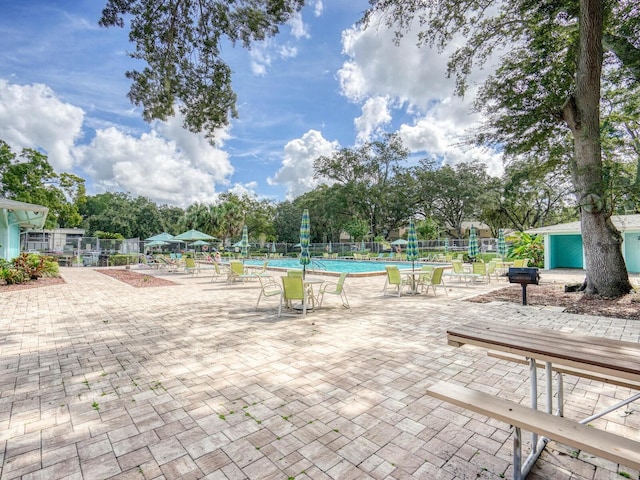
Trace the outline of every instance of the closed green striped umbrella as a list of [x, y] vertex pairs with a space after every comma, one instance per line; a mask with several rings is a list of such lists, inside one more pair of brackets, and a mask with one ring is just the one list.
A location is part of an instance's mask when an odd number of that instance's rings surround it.
[[497, 248], [498, 253], [500, 257], [504, 258], [507, 254], [507, 247], [504, 234], [504, 230], [503, 229], [499, 229], [498, 233]]
[[449, 238], [447, 237], [445, 237], [444, 242], [444, 249], [445, 255], [448, 254], [449, 248], [450, 247], [449, 242]]
[[308, 209], [304, 209], [302, 219], [300, 230], [300, 246], [301, 250], [300, 259], [300, 263], [303, 267], [303, 278], [306, 273], [306, 265], [310, 265], [311, 261], [309, 250], [310, 240], [310, 228], [309, 213]]
[[472, 224], [470, 230], [468, 252], [469, 257], [473, 259], [478, 256], [479, 252], [478, 245], [478, 241], [475, 228]]
[[332, 243], [333, 242], [329, 241], [328, 246], [328, 253], [330, 253], [331, 255], [332, 251]]
[[242, 238], [241, 245], [241, 254], [244, 259], [248, 256], [249, 247], [248, 234], [248, 230], [246, 224], [243, 228]]
[[412, 269], [415, 269], [415, 262], [419, 257], [418, 243], [416, 231], [415, 226], [413, 219], [410, 219], [408, 233], [408, 241], [406, 249], [406, 259], [412, 262]]

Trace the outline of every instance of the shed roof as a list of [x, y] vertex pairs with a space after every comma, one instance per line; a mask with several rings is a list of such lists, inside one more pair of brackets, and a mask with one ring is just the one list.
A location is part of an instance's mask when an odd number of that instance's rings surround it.
[[16, 219], [16, 223], [22, 227], [27, 228], [33, 228], [38, 229], [44, 226], [49, 209], [43, 206], [21, 202], [4, 198], [0, 198], [0, 209], [13, 213]]
[[[532, 234], [581, 234], [581, 228], [580, 221], [566, 223], [548, 226], [527, 230], [527, 233]], [[631, 215], [612, 215], [611, 218], [614, 225], [620, 232], [631, 231], [640, 231], [640, 214], [635, 214]]]

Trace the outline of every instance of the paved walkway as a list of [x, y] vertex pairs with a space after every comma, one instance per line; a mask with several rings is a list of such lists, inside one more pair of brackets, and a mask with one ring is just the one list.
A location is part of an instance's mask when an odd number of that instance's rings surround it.
[[[562, 329], [638, 342], [639, 322], [559, 313], [558, 309], [542, 309], [511, 304], [476, 304], [462, 299], [496, 286], [451, 286], [449, 296], [381, 297], [384, 277], [346, 279], [352, 310], [342, 309], [338, 298], [327, 297], [323, 308], [303, 319], [302, 315], [277, 317], [277, 299], [265, 299], [256, 311], [257, 282], [232, 286], [209, 282], [208, 278], [163, 274], [177, 282], [176, 286], [136, 289], [88, 268], [63, 268], [66, 284], [0, 294], [0, 479], [48, 479], [364, 479], [495, 479], [512, 477], [510, 427], [424, 396], [425, 389], [438, 380], [454, 378], [475, 387], [490, 386], [497, 394], [527, 403], [527, 368], [487, 357], [484, 351], [471, 347], [454, 348], [447, 345], [445, 329], [471, 320]], [[570, 451], [551, 442], [529, 479], [620, 479], [616, 464]], [[629, 394], [628, 390], [570, 377], [566, 380], [567, 417], [582, 417]], [[632, 404], [625, 415], [616, 412], [592, 423], [596, 427], [639, 438], [640, 416]], [[566, 278], [545, 274], [542, 280], [563, 282]], [[639, 472], [621, 469], [635, 479]]]

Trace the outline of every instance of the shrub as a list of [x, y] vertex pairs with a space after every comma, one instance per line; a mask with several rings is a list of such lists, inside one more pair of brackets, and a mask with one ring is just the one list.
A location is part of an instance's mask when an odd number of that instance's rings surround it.
[[520, 259], [528, 258], [532, 261], [530, 266], [543, 268], [544, 264], [544, 249], [543, 236], [534, 235], [530, 235], [524, 232], [518, 232], [518, 240], [514, 242], [510, 248], [508, 257]]
[[22, 253], [12, 261], [13, 262], [15, 269], [24, 272], [28, 279], [32, 279], [35, 280], [41, 277], [45, 268], [45, 257], [37, 254], [32, 254]]
[[137, 254], [132, 255], [117, 254], [109, 256], [109, 266], [120, 266], [127, 265], [135, 263], [138, 263], [138, 258]]
[[4, 261], [0, 261], [0, 278], [4, 280], [8, 284], [17, 284], [26, 282], [30, 280], [36, 280], [41, 277], [46, 276], [59, 276], [59, 267], [57, 262], [51, 257], [35, 254], [22, 253], [10, 262]]
[[59, 264], [55, 258], [49, 256], [45, 256], [42, 271], [42, 276], [47, 277], [58, 277], [60, 273], [59, 270]]
[[24, 271], [11, 267], [2, 267], [0, 270], [0, 276], [8, 285], [14, 284], [18, 284], [27, 282], [30, 278]]

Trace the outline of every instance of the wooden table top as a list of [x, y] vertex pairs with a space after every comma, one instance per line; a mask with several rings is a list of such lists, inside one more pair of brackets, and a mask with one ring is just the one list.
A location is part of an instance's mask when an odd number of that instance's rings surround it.
[[574, 367], [584, 370], [602, 373], [616, 377], [640, 381], [640, 344], [624, 341], [564, 332], [555, 330], [480, 324], [467, 324], [447, 330], [449, 345], [459, 346], [466, 344], [476, 345], [492, 350], [504, 351], [555, 363]]

